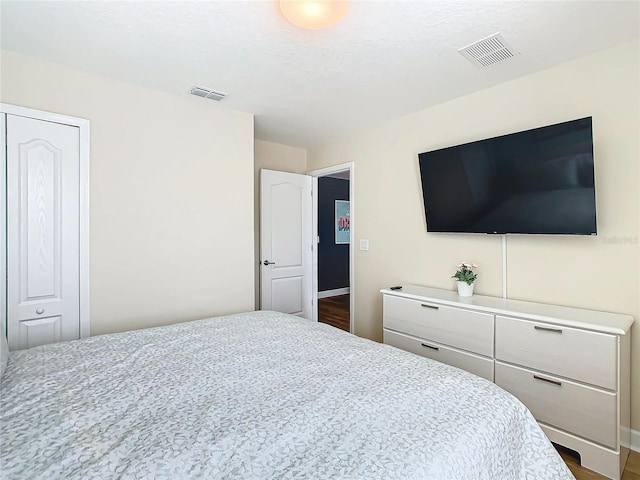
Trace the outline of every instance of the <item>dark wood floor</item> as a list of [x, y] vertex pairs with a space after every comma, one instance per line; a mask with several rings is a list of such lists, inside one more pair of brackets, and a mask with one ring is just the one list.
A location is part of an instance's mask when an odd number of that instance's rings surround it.
[[[556, 447], [565, 462], [577, 480], [609, 480], [608, 478], [583, 467], [579, 464], [578, 459], [572, 455], [571, 451], [565, 449], [561, 447]], [[640, 452], [630, 451], [622, 477], [622, 480], [640, 480]]]
[[346, 331], [350, 331], [350, 294], [336, 296], [323, 298], [318, 299], [318, 318], [320, 322], [328, 324]]

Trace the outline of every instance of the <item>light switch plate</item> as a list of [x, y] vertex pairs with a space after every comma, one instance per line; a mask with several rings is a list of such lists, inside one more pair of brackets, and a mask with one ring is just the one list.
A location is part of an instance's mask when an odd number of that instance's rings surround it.
[[360, 239], [360, 250], [363, 251], [368, 251], [369, 249], [369, 240], [367, 239]]

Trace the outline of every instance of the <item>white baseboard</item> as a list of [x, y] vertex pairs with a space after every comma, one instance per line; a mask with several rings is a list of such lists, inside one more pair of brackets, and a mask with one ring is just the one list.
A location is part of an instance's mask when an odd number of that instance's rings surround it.
[[349, 286], [344, 288], [321, 291], [318, 292], [317, 298], [323, 298], [342, 295], [349, 294], [350, 290]]
[[630, 449], [636, 451], [636, 452], [640, 452], [640, 431], [631, 429], [631, 436]]

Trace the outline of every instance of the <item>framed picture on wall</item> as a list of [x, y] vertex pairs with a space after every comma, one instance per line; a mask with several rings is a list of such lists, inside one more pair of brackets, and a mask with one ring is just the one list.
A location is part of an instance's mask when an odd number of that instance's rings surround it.
[[342, 200], [335, 200], [335, 244], [350, 244], [350, 202]]

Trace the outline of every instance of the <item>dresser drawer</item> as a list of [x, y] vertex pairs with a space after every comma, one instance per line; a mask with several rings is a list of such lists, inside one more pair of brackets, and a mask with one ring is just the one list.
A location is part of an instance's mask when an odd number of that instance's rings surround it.
[[444, 306], [425, 301], [419, 301], [385, 295], [383, 300], [384, 304], [384, 328], [431, 340], [443, 344], [489, 357], [493, 357], [493, 341], [494, 319], [493, 315]]
[[[495, 361], [495, 383], [511, 393], [526, 405], [538, 421], [567, 431], [611, 448], [617, 448], [617, 399], [615, 393], [610, 392], [564, 380], [553, 376], [526, 369], [503, 364]], [[552, 383], [548, 380], [561, 384]]]
[[495, 341], [496, 359], [573, 379], [612, 390], [616, 390], [617, 340], [617, 336], [505, 317], [496, 316], [496, 336]]
[[492, 359], [461, 351], [433, 342], [390, 331], [385, 329], [383, 333], [384, 337], [384, 343], [401, 349], [454, 366], [467, 371], [491, 381], [493, 381], [493, 372], [494, 368]]

